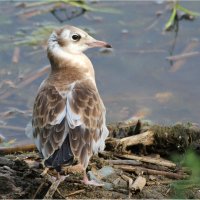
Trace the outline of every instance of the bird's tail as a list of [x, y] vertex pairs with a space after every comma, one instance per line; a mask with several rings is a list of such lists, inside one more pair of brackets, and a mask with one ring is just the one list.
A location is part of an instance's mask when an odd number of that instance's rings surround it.
[[71, 150], [69, 139], [69, 136], [68, 133], [61, 147], [52, 154], [49, 158], [45, 160], [44, 164], [48, 167], [52, 167], [56, 169], [57, 172], [61, 171], [61, 165], [63, 164], [67, 164], [69, 165], [73, 163], [74, 158], [73, 154]]

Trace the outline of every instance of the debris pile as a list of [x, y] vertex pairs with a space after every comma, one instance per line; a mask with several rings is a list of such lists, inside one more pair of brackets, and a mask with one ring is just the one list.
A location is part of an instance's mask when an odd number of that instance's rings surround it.
[[[188, 148], [193, 149], [198, 156], [200, 143], [200, 130], [197, 125], [191, 124], [178, 124], [170, 127], [154, 125], [139, 122], [126, 122], [109, 125], [110, 135], [106, 142], [106, 150], [92, 157], [88, 170], [88, 174], [89, 178], [98, 182], [103, 185], [100, 187], [86, 186], [81, 181], [82, 175], [76, 166], [63, 166], [63, 176], [57, 181], [55, 171], [50, 169], [46, 175], [42, 176], [43, 168], [38, 153], [34, 149], [33, 145], [21, 147], [0, 149], [1, 154], [5, 154], [0, 159], [0, 198], [30, 198], [35, 199], [40, 198], [49, 199], [56, 198], [60, 199], [67, 198], [143, 198], [171, 198], [176, 192], [171, 186], [179, 181], [184, 181], [180, 183], [187, 183], [194, 185], [190, 178], [193, 172], [189, 167], [181, 167], [170, 160], [171, 156], [176, 153], [183, 156]], [[200, 198], [200, 186], [198, 180], [193, 187], [185, 187], [190, 189], [187, 197]]]

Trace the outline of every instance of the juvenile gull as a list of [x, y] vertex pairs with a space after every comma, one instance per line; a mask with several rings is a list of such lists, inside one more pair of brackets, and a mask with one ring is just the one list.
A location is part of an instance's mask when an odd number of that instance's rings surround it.
[[111, 46], [105, 42], [94, 39], [84, 31], [78, 28], [71, 26], [66, 26], [56, 30], [50, 35], [48, 42], [47, 54], [51, 65], [51, 71], [47, 79], [43, 81], [39, 88], [34, 104], [33, 111], [32, 127], [27, 128], [27, 134], [34, 140], [36, 145], [44, 160], [44, 164], [48, 167], [54, 167], [59, 173], [63, 164], [72, 164], [74, 159], [78, 160], [84, 172], [83, 183], [97, 185], [96, 182], [88, 180], [86, 173], [86, 169], [88, 165], [90, 157], [94, 154], [104, 150], [105, 144], [105, 140], [108, 135], [108, 131], [105, 118], [106, 112], [105, 108], [96, 86], [94, 69], [90, 59], [83, 53], [86, 49], [94, 47], [102, 47], [111, 48]]

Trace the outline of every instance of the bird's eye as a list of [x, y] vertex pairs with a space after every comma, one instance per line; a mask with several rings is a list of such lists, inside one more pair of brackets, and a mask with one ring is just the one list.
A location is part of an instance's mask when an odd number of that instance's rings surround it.
[[72, 36], [72, 40], [77, 41], [81, 39], [81, 36], [78, 34], [73, 34]]

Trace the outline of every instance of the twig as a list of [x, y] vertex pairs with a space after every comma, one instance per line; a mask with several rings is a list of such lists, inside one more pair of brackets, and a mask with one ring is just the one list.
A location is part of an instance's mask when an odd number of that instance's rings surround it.
[[82, 189], [78, 190], [67, 195], [66, 197], [67, 197], [79, 194], [85, 192], [85, 189]]
[[[186, 59], [181, 59], [183, 60], [178, 60], [174, 63], [173, 64], [171, 67], [170, 72], [175, 72], [179, 70], [182, 66], [183, 64], [184, 66], [185, 60]], [[183, 51], [182, 53], [185, 54], [183, 53], [187, 53], [191, 51], [196, 48], [199, 44], [197, 41], [193, 41], [189, 43]]]
[[188, 175], [184, 175], [171, 172], [161, 171], [154, 170], [145, 168], [142, 168], [141, 166], [140, 171], [141, 169], [144, 173], [148, 174], [157, 175], [167, 176], [166, 177], [174, 179], [185, 179], [189, 177]]
[[142, 167], [135, 166], [133, 167], [134, 166], [124, 165], [115, 165], [115, 167], [123, 170], [129, 172], [133, 172], [140, 171], [146, 174], [159, 175], [165, 176], [169, 178], [176, 179], [185, 179], [189, 177], [188, 175], [183, 175], [171, 172], [161, 171], [149, 169]]
[[172, 61], [177, 61], [181, 59], [185, 59], [193, 56], [199, 55], [200, 53], [199, 51], [192, 51], [194, 52], [183, 53], [178, 55], [170, 56], [166, 57], [167, 60]]
[[169, 168], [165, 166], [155, 164], [149, 163], [143, 163], [142, 166], [146, 168], [156, 170], [165, 171], [169, 171]]
[[63, 182], [65, 180], [66, 176], [61, 176], [60, 179], [59, 179], [54, 182], [52, 182], [52, 184], [48, 191], [44, 197], [43, 199], [51, 199], [52, 198], [54, 194], [61, 182]]
[[45, 183], [46, 182], [42, 182], [38, 188], [37, 189], [32, 198], [33, 199], [35, 199], [38, 194]]
[[164, 166], [171, 168], [175, 168], [176, 166], [176, 164], [170, 161], [158, 158], [155, 158], [147, 156], [141, 156], [143, 157], [139, 156], [126, 154], [121, 155], [123, 154], [119, 155], [121, 154], [115, 154], [115, 156], [122, 158], [131, 159], [140, 161], [150, 163], [159, 165]]
[[119, 160], [106, 160], [107, 162], [111, 164], [118, 165], [124, 164], [127, 165], [125, 164], [130, 165], [141, 165], [142, 163], [142, 162], [134, 160], [123, 160], [117, 159]]
[[21, 146], [9, 147], [1, 147], [0, 150], [0, 154], [10, 154], [18, 152], [34, 151], [36, 148], [37, 147], [33, 144], [30, 144]]
[[58, 188], [56, 189], [58, 190], [56, 190], [60, 196], [64, 199], [66, 199], [65, 196], [64, 197]]
[[131, 188], [133, 183], [133, 179], [123, 174], [123, 175], [120, 176], [124, 179], [124, 180], [128, 182], [128, 189], [129, 193], [128, 197], [131, 198], [132, 197]]

